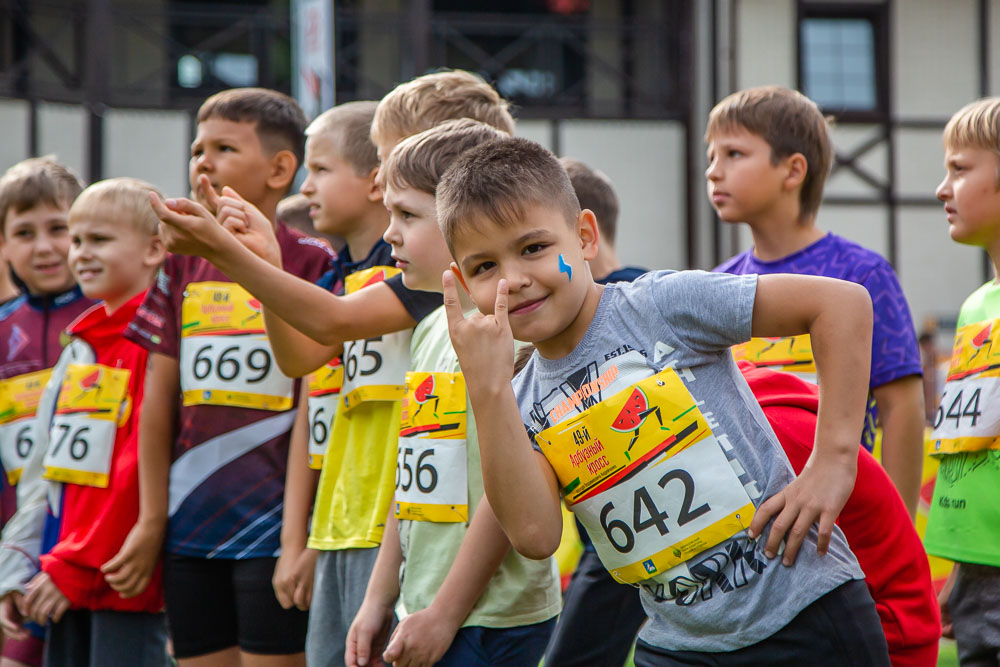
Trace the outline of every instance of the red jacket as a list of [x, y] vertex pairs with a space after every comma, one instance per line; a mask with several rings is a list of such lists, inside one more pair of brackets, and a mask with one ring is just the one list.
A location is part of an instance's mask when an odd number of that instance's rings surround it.
[[104, 488], [64, 483], [58, 530], [58, 541], [51, 550], [40, 558], [42, 568], [70, 601], [73, 608], [138, 612], [160, 612], [164, 606], [159, 563], [147, 589], [137, 597], [124, 599], [106, 583], [100, 567], [117, 554], [129, 532], [137, 521], [139, 505], [138, 452], [138, 427], [148, 353], [141, 347], [124, 338], [122, 334], [144, 297], [142, 292], [111, 315], [107, 314], [103, 304], [98, 304], [81, 315], [67, 330], [92, 346], [98, 364], [131, 370], [128, 392], [132, 408], [124, 424], [117, 429], [108, 486]]
[[[901, 498], [881, 465], [865, 450], [859, 447], [858, 470], [855, 486], [837, 521], [866, 575], [866, 583], [876, 604], [894, 667], [908, 666], [922, 667], [935, 665], [941, 629], [939, 608], [932, 586], [927, 556]], [[813, 448], [819, 392], [817, 387], [791, 374], [759, 369], [746, 362], [740, 362], [740, 368], [797, 474], [801, 472]]]

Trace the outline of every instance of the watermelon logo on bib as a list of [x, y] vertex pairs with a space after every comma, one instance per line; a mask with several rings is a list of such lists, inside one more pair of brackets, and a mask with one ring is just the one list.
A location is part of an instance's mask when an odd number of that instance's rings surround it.
[[435, 403], [433, 411], [434, 415], [437, 416], [437, 410], [439, 402], [439, 396], [433, 393], [435, 389], [435, 379], [433, 374], [429, 374], [414, 390], [413, 399], [419, 405], [413, 415], [414, 420], [425, 404], [433, 398]]
[[625, 453], [626, 457], [630, 460], [629, 452], [637, 440], [641, 428], [650, 414], [655, 414], [660, 426], [664, 426], [659, 406], [649, 407], [649, 401], [644, 391], [638, 385], [634, 389], [610, 427], [614, 431], [622, 433], [634, 432], [634, 434]]

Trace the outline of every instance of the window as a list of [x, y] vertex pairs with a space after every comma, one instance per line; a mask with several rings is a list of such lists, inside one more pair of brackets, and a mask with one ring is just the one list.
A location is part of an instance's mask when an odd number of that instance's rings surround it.
[[885, 47], [882, 27], [884, 23], [884, 6], [843, 4], [839, 8], [817, 7], [810, 3], [804, 3], [799, 22], [799, 88], [825, 111], [866, 114], [882, 112], [887, 96], [883, 90], [883, 77]]

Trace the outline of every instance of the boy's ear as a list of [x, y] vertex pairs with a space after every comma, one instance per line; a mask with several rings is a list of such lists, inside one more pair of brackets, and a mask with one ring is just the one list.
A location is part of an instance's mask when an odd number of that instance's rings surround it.
[[294, 178], [298, 166], [298, 162], [294, 154], [288, 150], [280, 150], [271, 158], [271, 172], [267, 180], [267, 185], [271, 190], [284, 191], [288, 190]]
[[148, 268], [158, 267], [166, 259], [167, 251], [161, 237], [157, 235], [151, 238], [143, 257], [143, 265]]
[[367, 193], [367, 197], [370, 202], [382, 204], [383, 200], [383, 194], [381, 186], [377, 179], [380, 167], [376, 166], [369, 173], [367, 177], [369, 184], [369, 188]]
[[596, 217], [592, 211], [588, 209], [583, 209], [579, 214], [577, 220], [577, 229], [581, 243], [581, 247], [584, 259], [589, 261], [597, 256], [600, 240], [600, 236], [598, 227]]
[[787, 174], [785, 180], [785, 184], [788, 189], [796, 189], [802, 186], [808, 170], [808, 164], [806, 159], [802, 153], [795, 153], [785, 159], [787, 170]]

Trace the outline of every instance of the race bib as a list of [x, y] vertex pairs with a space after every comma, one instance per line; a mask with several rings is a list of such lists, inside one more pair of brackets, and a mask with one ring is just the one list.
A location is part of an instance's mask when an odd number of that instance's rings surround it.
[[9, 483], [12, 487], [17, 484], [36, 441], [36, 411], [43, 391], [51, 375], [51, 368], [41, 371], [20, 375], [0, 381], [0, 458]]
[[584, 524], [605, 567], [618, 582], [632, 584], [655, 576], [748, 528], [756, 510], [734, 468], [740, 464], [730, 461], [677, 372], [668, 368], [619, 392], [572, 418], [549, 428], [534, 437], [558, 477], [566, 503]]
[[816, 383], [816, 372], [809, 334], [795, 336], [772, 338], [753, 338], [749, 341], [732, 347], [733, 358], [737, 361], [745, 360], [757, 367], [795, 373], [807, 381]]
[[[347, 342], [344, 349], [343, 409], [346, 413], [364, 401], [393, 401], [401, 399], [406, 391], [404, 384], [409, 361], [411, 331], [403, 331], [367, 339]], [[396, 267], [376, 266], [350, 274], [345, 281], [345, 290], [349, 294], [392, 277], [400, 272]]]
[[70, 364], [67, 368], [60, 391], [50, 432], [49, 444], [43, 462], [43, 477], [55, 481], [106, 488], [108, 484], [117, 428], [127, 420], [131, 409], [131, 404], [128, 396], [129, 370], [112, 368], [98, 364]]
[[293, 380], [282, 374], [274, 360], [270, 344], [266, 336], [260, 303], [238, 284], [219, 282], [190, 283], [185, 290], [182, 306], [182, 324], [180, 354], [181, 387], [184, 405], [216, 405], [284, 412], [293, 405]]
[[1000, 449], [1000, 346], [994, 347], [993, 338], [1000, 333], [1000, 318], [962, 326], [957, 332], [947, 378], [935, 417], [929, 451], [931, 455], [953, 454], [958, 452]]
[[402, 402], [401, 424], [396, 471], [396, 515], [399, 519], [448, 523], [468, 521], [468, 492], [466, 446], [467, 399], [464, 377], [459, 373], [438, 373], [412, 372], [406, 374], [406, 395]]
[[332, 427], [343, 382], [343, 366], [339, 357], [335, 357], [322, 368], [308, 376], [309, 393], [308, 398], [308, 415], [310, 430], [308, 453], [308, 466], [313, 469], [321, 469]]

